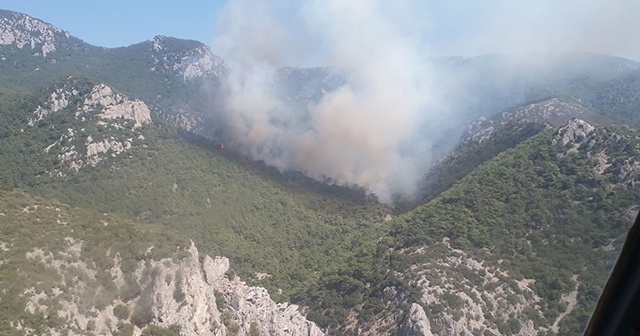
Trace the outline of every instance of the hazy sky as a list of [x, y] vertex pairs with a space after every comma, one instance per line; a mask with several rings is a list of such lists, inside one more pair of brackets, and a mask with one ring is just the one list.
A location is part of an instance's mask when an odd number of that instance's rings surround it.
[[104, 1], [84, 0], [0, 0], [0, 8], [21, 12], [38, 18], [68, 31], [73, 35], [91, 44], [107, 47], [113, 47], [124, 46], [148, 40], [157, 35], [163, 35], [198, 40], [207, 44], [212, 43], [218, 9], [226, 2], [222, 0], [197, 1], [161, 0], [108, 0]]
[[[415, 7], [413, 21], [419, 20], [422, 24], [420, 34], [432, 56], [457, 55], [469, 56], [495, 52], [516, 52], [585, 51], [611, 54], [640, 60], [640, 44], [636, 41], [640, 33], [640, 0], [524, 0], [520, 1], [502, 0], [393, 0], [394, 5]], [[0, 8], [23, 12], [53, 24], [92, 44], [109, 47], [124, 46], [150, 39], [156, 35], [166, 35], [197, 40], [210, 45], [214, 39], [217, 17], [227, 0], [170, 1], [166, 0], [119, 0], [101, 1], [79, 0], [0, 0]], [[286, 0], [287, 4], [305, 4], [303, 0]], [[298, 15], [294, 11], [290, 13], [285, 11], [283, 15]]]

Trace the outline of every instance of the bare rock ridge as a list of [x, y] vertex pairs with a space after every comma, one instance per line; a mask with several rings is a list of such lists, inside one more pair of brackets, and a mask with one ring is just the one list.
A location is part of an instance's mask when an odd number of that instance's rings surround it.
[[56, 39], [62, 37], [69, 39], [71, 35], [67, 32], [42, 21], [20, 13], [11, 13], [0, 18], [0, 45], [13, 45], [20, 49], [27, 48], [34, 51], [34, 56], [40, 56], [45, 57], [49, 54], [56, 51]]
[[[178, 264], [163, 262], [153, 263], [150, 267], [157, 267], [159, 279], [174, 278], [172, 282], [158, 281], [153, 288], [153, 303], [152, 308], [155, 320], [163, 326], [180, 325], [181, 335], [227, 335], [230, 329], [236, 331], [238, 335], [249, 335], [252, 330], [257, 330], [262, 335], [298, 335], [303, 336], [324, 335], [314, 323], [307, 320], [299, 311], [297, 306], [284, 303], [275, 303], [264, 288], [248, 286], [238, 278], [226, 276], [229, 266], [228, 259], [220, 257], [212, 258], [206, 255], [200, 264], [197, 250], [193, 245], [188, 251], [190, 255]], [[180, 301], [175, 300], [174, 293], [178, 285], [184, 294], [184, 299]], [[176, 274], [183, 274], [182, 279], [178, 278]]]
[[119, 119], [133, 121], [132, 129], [136, 128], [151, 122], [151, 118], [149, 109], [145, 103], [139, 100], [131, 100], [122, 94], [116, 93], [108, 86], [104, 84], [99, 84], [94, 87], [89, 95], [83, 102], [82, 111], [78, 110], [76, 114], [77, 117], [81, 116], [83, 112], [89, 112], [98, 109], [102, 109], [102, 112], [96, 116], [104, 120], [115, 120]]
[[[560, 156], [572, 154], [576, 154], [585, 155], [591, 162], [592, 169], [598, 174], [606, 177], [612, 185], [622, 187], [633, 187], [640, 179], [640, 163], [627, 157], [617, 157], [609, 152], [611, 148], [615, 148], [626, 142], [629, 135], [621, 134], [607, 130], [597, 125], [593, 125], [581, 119], [573, 119], [564, 126], [558, 129], [552, 140], [552, 145], [562, 146], [567, 149], [564, 154], [560, 154]], [[632, 149], [639, 154], [640, 148], [636, 147]]]
[[423, 308], [418, 303], [413, 303], [410, 312], [409, 317], [405, 325], [401, 326], [400, 330], [400, 334], [404, 336], [433, 336], [429, 320]]
[[172, 41], [174, 45], [178, 39], [162, 36], [155, 36], [151, 42], [152, 48], [152, 59], [154, 66], [150, 70], [157, 71], [164, 70], [182, 77], [185, 80], [209, 76], [220, 76], [227, 71], [226, 66], [220, 57], [214, 55], [206, 45], [200, 44], [194, 45], [185, 50], [177, 50], [171, 46]]
[[[275, 303], [264, 288], [248, 286], [238, 278], [227, 276], [230, 260], [220, 257], [201, 256], [193, 244], [185, 252], [182, 257], [157, 260], [147, 258], [138, 262], [131, 277], [124, 274], [121, 267], [122, 261], [117, 253], [108, 256], [115, 261], [110, 272], [115, 289], [122, 294], [125, 288], [140, 288], [133, 293], [140, 293], [132, 297], [113, 296], [113, 292], [100, 285], [96, 277], [95, 264], [82, 259], [83, 242], [67, 236], [64, 242], [66, 252], [54, 254], [39, 248], [27, 253], [26, 258], [42, 264], [47, 268], [58, 273], [62, 282], [52, 291], [41, 291], [28, 287], [23, 294], [27, 301], [25, 311], [41, 313], [45, 316], [56, 315], [65, 322], [62, 326], [48, 330], [48, 334], [58, 334], [65, 331], [72, 335], [84, 335], [90, 332], [101, 335], [116, 335], [123, 324], [133, 324], [133, 335], [140, 335], [149, 325], [177, 329], [182, 336], [270, 335], [315, 336], [324, 335], [320, 329], [301, 314], [297, 306], [284, 303]], [[93, 296], [104, 297], [113, 297], [112, 301], [87, 307], [84, 300]], [[12, 325], [26, 334], [34, 334], [33, 330], [24, 329], [19, 321]], [[65, 286], [65, 281], [75, 281], [74, 287]], [[76, 273], [68, 273], [72, 268]]]
[[565, 124], [573, 118], [578, 117], [585, 119], [596, 119], [595, 114], [580, 104], [576, 101], [556, 98], [551, 99], [529, 104], [504, 112], [500, 115], [499, 120], [493, 120], [482, 117], [470, 122], [463, 137], [462, 144], [467, 145], [473, 143], [481, 144], [489, 140], [494, 136], [497, 129], [509, 122], [515, 122], [520, 124], [522, 129], [530, 125], [539, 125], [538, 131], [542, 130], [546, 127], [558, 127]]
[[596, 128], [592, 125], [583, 120], [579, 119], [573, 119], [566, 125], [560, 128], [558, 132], [558, 137], [561, 137], [560, 143], [564, 146], [570, 145], [571, 147], [575, 149], [581, 146], [588, 139], [587, 136], [593, 132]]
[[33, 127], [54, 113], [71, 113], [81, 127], [70, 127], [62, 131], [58, 139], [43, 149], [46, 154], [54, 150], [58, 153], [57, 158], [64, 169], [51, 172], [56, 175], [65, 175], [65, 169], [77, 171], [86, 166], [94, 166], [108, 157], [114, 157], [126, 151], [136, 145], [144, 145], [144, 136], [139, 129], [143, 126], [152, 122], [150, 109], [142, 100], [132, 99], [104, 84], [93, 85], [89, 90], [83, 89], [79, 79], [70, 77], [64, 84], [57, 88], [47, 97], [45, 102], [39, 105], [28, 120], [28, 125]]

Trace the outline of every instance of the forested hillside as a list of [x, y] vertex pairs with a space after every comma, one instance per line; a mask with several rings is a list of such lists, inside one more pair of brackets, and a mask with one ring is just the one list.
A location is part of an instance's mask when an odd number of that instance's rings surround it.
[[[592, 128], [585, 123], [573, 121], [562, 128], [545, 132], [500, 155], [480, 167], [428, 204], [402, 216], [391, 230], [395, 249], [413, 249], [438, 243], [447, 236], [452, 248], [462, 250], [487, 264], [492, 264], [516, 279], [534, 279], [532, 288], [541, 299], [537, 304], [548, 324], [566, 309], [561, 299], [563, 295], [577, 289], [577, 308], [560, 323], [560, 332], [567, 335], [579, 333], [586, 323], [640, 203], [638, 187], [638, 131], [626, 128], [610, 129]], [[578, 135], [580, 129], [584, 130], [587, 135]]]

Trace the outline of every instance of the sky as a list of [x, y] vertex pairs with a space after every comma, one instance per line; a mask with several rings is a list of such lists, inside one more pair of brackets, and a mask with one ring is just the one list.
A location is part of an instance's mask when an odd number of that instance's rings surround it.
[[0, 8], [24, 13], [42, 20], [70, 32], [74, 36], [79, 38], [91, 44], [106, 47], [116, 47], [125, 46], [149, 40], [158, 35], [163, 35], [200, 41], [206, 44], [212, 43], [218, 10], [224, 5], [225, 0], [199, 0], [195, 1], [157, 0], [113, 0], [103, 1], [81, 0], [0, 0]]
[[[640, 44], [635, 41], [640, 33], [640, 0], [540, 0], [536, 1], [486, 0], [395, 0], [393, 6], [413, 6], [415, 18], [421, 21], [420, 33], [431, 56], [471, 56], [497, 52], [523, 53], [532, 52], [577, 51], [604, 53], [640, 60]], [[22, 12], [55, 25], [92, 44], [107, 47], [124, 46], [148, 40], [157, 35], [163, 35], [197, 40], [209, 45], [213, 43], [217, 25], [227, 0], [188, 0], [184, 1], [154, 0], [121, 0], [99, 1], [77, 0], [0, 0], [0, 8]], [[275, 0], [291, 8], [307, 2], [297, 0]], [[298, 15], [284, 10], [283, 15]]]

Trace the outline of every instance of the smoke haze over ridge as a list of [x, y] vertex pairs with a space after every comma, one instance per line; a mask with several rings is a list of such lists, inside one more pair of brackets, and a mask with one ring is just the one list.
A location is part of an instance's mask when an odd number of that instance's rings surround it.
[[[442, 19], [430, 20], [428, 6], [418, 1], [313, 0], [302, 2], [279, 0], [266, 2], [257, 0], [231, 0], [221, 12], [213, 48], [228, 64], [230, 73], [224, 84], [224, 112], [228, 131], [238, 149], [254, 159], [261, 160], [283, 171], [299, 171], [312, 178], [342, 185], [355, 185], [365, 188], [388, 204], [395, 194], [410, 198], [415, 193], [416, 182], [431, 158], [430, 149], [446, 130], [447, 120], [463, 119], [459, 109], [450, 108], [453, 100], [464, 96], [464, 92], [451, 94], [459, 88], [459, 82], [444, 79], [429, 61], [432, 56], [441, 54], [437, 47], [446, 45], [450, 51], [464, 44], [481, 51], [541, 52], [565, 51], [560, 47], [565, 39], [573, 38], [568, 47], [580, 50], [580, 43], [602, 46], [607, 38], [621, 30], [615, 28], [591, 38], [574, 31], [593, 21], [597, 10], [606, 4], [603, 0], [576, 11], [574, 16], [561, 20], [571, 7], [567, 4], [555, 6], [556, 15], [544, 6], [521, 6], [530, 10], [528, 18], [509, 17], [508, 13], [524, 9], [505, 1], [490, 1], [497, 6], [491, 9], [477, 3], [461, 11], [477, 10], [476, 24], [487, 23], [479, 33], [451, 37], [450, 41], [428, 44], [427, 39]], [[311, 63], [328, 65], [345, 79], [345, 84], [302, 109], [280, 98], [275, 77], [280, 67], [291, 65], [307, 65]], [[619, 17], [631, 25], [628, 13], [619, 5], [598, 23], [602, 27]], [[616, 51], [624, 43], [616, 43]], [[567, 1], [577, 6], [577, 1]]]
[[[310, 1], [294, 10], [299, 17], [295, 22], [278, 19], [281, 9], [273, 9], [287, 2], [282, 1], [267, 5], [260, 1], [231, 2], [222, 23], [221, 34], [213, 47], [229, 64], [231, 72], [225, 86], [227, 121], [233, 138], [248, 155], [280, 169], [300, 171], [313, 178], [338, 184], [364, 187], [385, 202], [389, 202], [393, 194], [412, 195], [419, 172], [413, 156], [402, 154], [401, 149], [415, 132], [436, 110], [436, 94], [429, 79], [429, 69], [417, 40], [407, 32], [411, 26], [399, 21], [384, 8], [392, 6], [383, 2], [330, 0], [326, 1]], [[278, 67], [290, 64], [295, 58], [314, 57], [304, 53], [318, 49], [313, 44], [323, 46], [323, 62], [345, 77], [346, 84], [326, 94], [318, 103], [309, 105], [307, 111], [293, 110], [276, 96], [273, 79]]]

